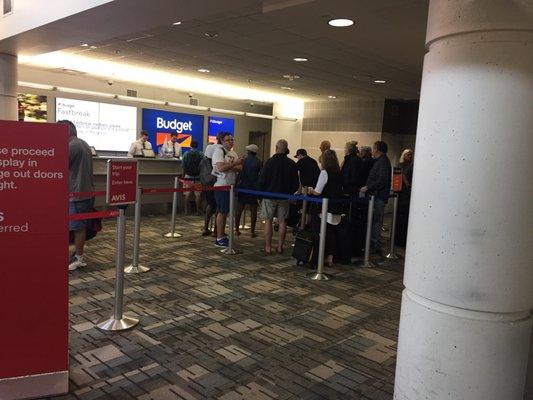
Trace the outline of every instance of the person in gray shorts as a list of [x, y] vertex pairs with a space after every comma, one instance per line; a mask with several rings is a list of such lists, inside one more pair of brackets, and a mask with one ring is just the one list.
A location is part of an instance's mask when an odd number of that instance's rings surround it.
[[[299, 189], [299, 181], [296, 163], [287, 157], [288, 151], [288, 145], [287, 141], [282, 139], [276, 143], [276, 154], [271, 157], [266, 163], [261, 174], [259, 181], [259, 190], [266, 192], [285, 194], [293, 194]], [[265, 227], [265, 246], [264, 250], [268, 254], [272, 253], [273, 219], [277, 217], [279, 225], [279, 237], [278, 244], [276, 249], [278, 253], [282, 253], [286, 232], [286, 223], [289, 213], [289, 201], [284, 199], [269, 197], [267, 195], [263, 198], [262, 205], [262, 212], [263, 216], [266, 220]]]

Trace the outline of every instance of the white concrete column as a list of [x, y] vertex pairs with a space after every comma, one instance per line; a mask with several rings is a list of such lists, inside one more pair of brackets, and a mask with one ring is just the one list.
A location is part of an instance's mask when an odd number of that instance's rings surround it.
[[0, 53], [0, 120], [18, 120], [18, 113], [17, 90], [18, 85], [17, 80], [17, 56]]
[[526, 0], [430, 0], [426, 54], [424, 63], [404, 282], [394, 398], [398, 400], [523, 400], [532, 323], [529, 311], [533, 308], [533, 190], [533, 2]]

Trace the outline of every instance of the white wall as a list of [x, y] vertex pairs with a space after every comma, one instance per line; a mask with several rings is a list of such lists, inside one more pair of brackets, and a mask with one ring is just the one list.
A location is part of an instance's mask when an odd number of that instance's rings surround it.
[[[55, 121], [55, 98], [60, 97], [127, 105], [138, 107], [137, 130], [140, 131], [142, 126], [142, 108], [148, 108], [192, 114], [204, 115], [204, 148], [207, 143], [207, 130], [208, 116], [215, 115], [235, 119], [235, 137], [236, 141], [235, 148], [240, 155], [246, 153], [244, 148], [248, 143], [250, 131], [261, 131], [270, 133], [272, 128], [272, 119], [255, 118], [175, 107], [145, 103], [132, 102], [115, 99], [37, 89], [31, 88], [19, 87], [19, 92], [44, 95], [48, 96], [48, 120], [51, 122]], [[19, 65], [19, 81], [24, 81], [41, 84], [99, 92], [126, 95], [127, 89], [133, 89], [138, 91], [138, 97], [188, 104], [189, 100], [188, 94], [170, 90], [121, 82], [115, 82], [110, 86], [105, 80], [62, 72], [53, 72]], [[266, 114], [272, 114], [272, 106], [254, 103], [253, 107], [247, 102], [200, 95], [195, 95], [200, 105], [204, 106]]]
[[279, 117], [296, 118], [297, 122], [289, 121], [285, 121], [277, 119], [272, 121], [271, 150], [271, 154], [275, 154], [275, 145], [278, 140], [283, 139], [288, 141], [290, 151], [294, 152], [301, 147], [304, 104], [304, 101], [293, 100], [295, 101], [275, 102], [273, 108], [273, 114]]

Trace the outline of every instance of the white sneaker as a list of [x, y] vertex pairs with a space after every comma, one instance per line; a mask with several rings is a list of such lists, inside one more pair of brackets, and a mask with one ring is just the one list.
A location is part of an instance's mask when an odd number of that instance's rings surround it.
[[87, 266], [83, 259], [83, 255], [79, 256], [80, 255], [73, 255], [70, 260], [69, 269], [69, 271], [73, 271], [77, 269], [78, 268]]

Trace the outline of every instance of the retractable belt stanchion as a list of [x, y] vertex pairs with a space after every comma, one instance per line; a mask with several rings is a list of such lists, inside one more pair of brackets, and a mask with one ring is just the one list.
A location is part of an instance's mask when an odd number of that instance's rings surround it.
[[150, 268], [144, 266], [139, 264], [139, 257], [140, 235], [141, 206], [142, 192], [142, 188], [137, 188], [137, 200], [135, 204], [134, 227], [133, 249], [132, 264], [125, 268], [124, 272], [128, 274], [133, 274], [142, 273], [150, 271]]
[[331, 279], [330, 275], [323, 273], [324, 262], [325, 256], [325, 245], [327, 225], [327, 218], [329, 199], [325, 198], [322, 201], [322, 207], [320, 229], [318, 260], [317, 270], [314, 272], [307, 275], [312, 280], [324, 280], [326, 281]]
[[368, 204], [367, 223], [366, 235], [365, 240], [365, 249], [364, 258], [363, 262], [358, 263], [358, 265], [364, 268], [372, 268], [376, 266], [375, 264], [370, 261], [370, 247], [372, 227], [373, 216], [374, 204], [374, 196], [372, 195]]
[[96, 325], [98, 328], [104, 331], [118, 331], [130, 329], [134, 327], [139, 323], [139, 319], [123, 316], [124, 277], [124, 262], [125, 240], [125, 230], [126, 226], [125, 215], [125, 210], [126, 206], [119, 206], [119, 214], [117, 218], [117, 243], [116, 266], [115, 299], [114, 316]]
[[[166, 237], [169, 238], [178, 238], [182, 236], [181, 234], [175, 232], [175, 228], [176, 218], [177, 209], [178, 193], [174, 191], [173, 195], [172, 206], [171, 223], [170, 232], [163, 235]], [[174, 189], [178, 189], [178, 187], [179, 181], [177, 176], [176, 175], [174, 182]]]
[[[302, 203], [302, 209], [300, 225], [300, 230], [302, 230], [306, 227], [307, 211], [308, 203], [306, 199], [304, 199]], [[308, 195], [307, 187], [303, 187], [303, 195], [306, 196]]]
[[390, 244], [390, 252], [385, 256], [387, 259], [391, 259], [394, 260], [399, 258], [395, 253], [395, 240], [396, 224], [398, 205], [398, 196], [397, 193], [394, 197], [393, 202], [393, 216], [391, 225]]
[[234, 185], [231, 185], [229, 193], [230, 198], [229, 199], [229, 217], [228, 215], [229, 221], [229, 244], [227, 248], [221, 250], [222, 253], [232, 255], [239, 253], [234, 248], [234, 241], [235, 219], [235, 206], [234, 189]]

